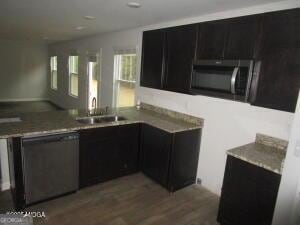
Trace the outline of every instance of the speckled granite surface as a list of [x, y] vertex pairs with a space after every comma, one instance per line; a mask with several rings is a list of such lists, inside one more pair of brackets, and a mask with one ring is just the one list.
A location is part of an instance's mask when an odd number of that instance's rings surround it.
[[267, 136], [268, 135], [257, 134], [256, 141], [252, 143], [232, 149], [227, 151], [227, 154], [266, 169], [273, 172], [278, 174], [282, 174], [282, 170], [286, 153], [286, 151], [287, 141]]
[[283, 150], [287, 150], [286, 149], [288, 145], [288, 141], [277, 138], [272, 137], [262, 134], [258, 133], [256, 136], [256, 142], [262, 144], [273, 147], [278, 148]]
[[90, 125], [80, 123], [75, 120], [75, 118], [83, 117], [87, 117], [87, 111], [82, 110], [55, 111], [35, 113], [26, 113], [18, 115], [21, 118], [22, 122], [14, 123], [8, 123], [0, 124], [0, 138], [5, 138], [22, 136], [27, 135], [34, 135], [46, 133], [52, 133], [72, 131], [109, 126], [134, 123], [146, 123], [171, 133], [194, 129], [198, 129], [204, 126], [202, 122], [197, 123], [187, 122], [181, 118], [176, 118], [163, 114], [157, 112], [157, 111], [141, 108], [143, 109], [138, 109], [135, 107], [129, 107], [127, 108], [120, 108], [110, 109], [108, 113], [125, 117], [127, 120], [123, 121]]
[[144, 103], [141, 103], [141, 108], [157, 112], [158, 113], [169, 116], [176, 119], [180, 119], [190, 123], [194, 123], [199, 124], [203, 126], [204, 122], [205, 121], [201, 118], [196, 117], [174, 111], [167, 109], [159, 107]]

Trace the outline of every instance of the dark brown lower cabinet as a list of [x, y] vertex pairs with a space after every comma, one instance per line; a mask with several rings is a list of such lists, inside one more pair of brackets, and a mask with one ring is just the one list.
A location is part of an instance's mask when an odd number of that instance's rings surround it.
[[[82, 188], [141, 171], [159, 183], [170, 191], [174, 191], [194, 183], [196, 178], [200, 141], [201, 129], [197, 129], [174, 133], [170, 133], [160, 129], [144, 124], [131, 124], [89, 129], [79, 131], [80, 137], [79, 143], [80, 147], [79, 152], [79, 187]], [[8, 140], [9, 146], [9, 161], [11, 184], [11, 189], [16, 210], [25, 209], [24, 175], [22, 157], [22, 138], [12, 138]], [[61, 155], [56, 156], [61, 158]]]
[[280, 175], [254, 165], [231, 156], [228, 156], [226, 166], [218, 214], [218, 222], [222, 225], [271, 225], [278, 191], [281, 177]]
[[201, 130], [199, 129], [175, 133], [170, 133], [143, 123], [141, 131], [141, 162], [142, 172], [172, 192], [189, 185], [195, 183], [198, 163], [198, 158], [200, 146], [200, 142]]
[[81, 188], [116, 178], [121, 176], [130, 174], [138, 171], [139, 141], [139, 124], [131, 124], [127, 125], [115, 126], [84, 130], [80, 131], [80, 158], [79, 169], [80, 173], [79, 182]]

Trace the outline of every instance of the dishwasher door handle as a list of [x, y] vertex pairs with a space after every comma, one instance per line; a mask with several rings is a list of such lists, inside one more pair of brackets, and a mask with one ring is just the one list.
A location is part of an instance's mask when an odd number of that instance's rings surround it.
[[70, 134], [60, 134], [45, 136], [32, 137], [26, 138], [22, 138], [22, 145], [25, 146], [39, 144], [44, 144], [48, 143], [66, 141], [75, 140], [79, 139], [79, 135], [77, 133], [74, 133]]

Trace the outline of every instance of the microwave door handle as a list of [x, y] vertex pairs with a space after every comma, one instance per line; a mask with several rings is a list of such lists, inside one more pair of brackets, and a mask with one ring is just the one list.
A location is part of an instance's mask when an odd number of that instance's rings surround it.
[[232, 74], [231, 81], [231, 92], [232, 94], [236, 94], [235, 86], [237, 74], [238, 74], [239, 68], [237, 67], [235, 67]]

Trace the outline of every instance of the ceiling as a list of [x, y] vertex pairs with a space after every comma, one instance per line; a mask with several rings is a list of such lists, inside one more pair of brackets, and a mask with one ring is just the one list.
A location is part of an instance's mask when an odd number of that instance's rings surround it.
[[[57, 41], [73, 39], [95, 34], [108, 32], [137, 27], [189, 17], [197, 15], [198, 16], [205, 14], [227, 10], [274, 2], [279, 0], [134, 0], [141, 3], [142, 7], [138, 9], [129, 8], [125, 5], [131, 0], [0, 0], [0, 38], [26, 40], [36, 40]], [[83, 16], [94, 16], [95, 20], [86, 20]], [[80, 25], [86, 28], [79, 30], [75, 29]]]

